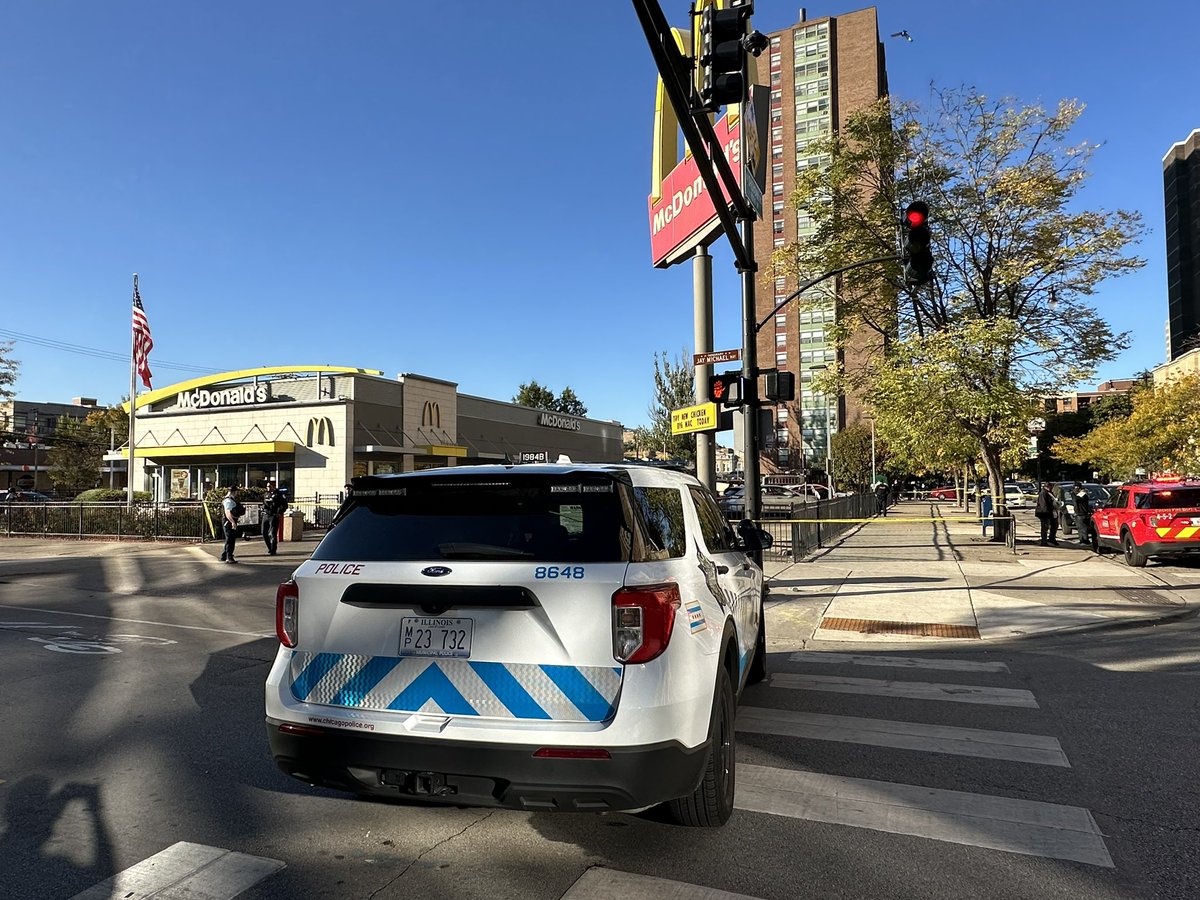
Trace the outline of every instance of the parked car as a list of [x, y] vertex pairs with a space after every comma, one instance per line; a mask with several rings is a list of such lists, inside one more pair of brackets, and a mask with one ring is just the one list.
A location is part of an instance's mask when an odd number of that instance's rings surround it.
[[1036, 489], [1029, 491], [1024, 488], [1021, 483], [1007, 482], [1004, 486], [1005, 505], [1010, 508], [1033, 508], [1036, 504]]
[[1174, 480], [1124, 484], [1118, 488], [1113, 499], [1093, 515], [1099, 550], [1112, 549], [1123, 553], [1125, 561], [1130, 567], [1143, 567], [1151, 558], [1200, 554], [1200, 482], [1186, 482]]
[[[1055, 483], [1051, 490], [1055, 499], [1060, 531], [1069, 534], [1075, 529], [1075, 506], [1073, 492], [1075, 483], [1070, 481]], [[1092, 502], [1093, 511], [1109, 503], [1112, 496], [1108, 488], [1098, 483], [1083, 483], [1082, 487], [1087, 491]]]
[[332, 529], [276, 593], [278, 652], [265, 686], [266, 727], [273, 758], [284, 772], [304, 782], [364, 795], [552, 812], [628, 810], [663, 804], [674, 821], [691, 826], [720, 826], [730, 817], [735, 796], [736, 704], [744, 686], [766, 677], [762, 573], [749, 554], [771, 544], [761, 529], [736, 530], [722, 518], [713, 495], [690, 474], [634, 465], [469, 466], [358, 478]]
[[[813, 485], [787, 486], [763, 485], [760, 496], [764, 511], [772, 508], [777, 513], [790, 511], [793, 504], [826, 498], [827, 490], [823, 495], [822, 490]], [[719, 506], [727, 518], [741, 518], [745, 507], [745, 493], [742, 485], [732, 491], [728, 491], [719, 498]]]
[[[44, 493], [33, 491], [17, 491], [13, 502], [20, 503], [45, 503], [52, 502], [52, 498]], [[0, 499], [5, 495], [0, 494]]]
[[930, 500], [948, 500], [952, 501], [958, 499], [958, 493], [956, 487], [952, 486], [944, 486], [932, 490], [929, 494]]

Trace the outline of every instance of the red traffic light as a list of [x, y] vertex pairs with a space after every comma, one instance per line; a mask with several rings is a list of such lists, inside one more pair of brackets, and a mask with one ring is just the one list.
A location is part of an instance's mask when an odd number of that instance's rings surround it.
[[904, 222], [910, 228], [918, 228], [926, 224], [928, 217], [928, 208], [925, 203], [918, 201], [910, 204], [906, 209], [904, 213]]

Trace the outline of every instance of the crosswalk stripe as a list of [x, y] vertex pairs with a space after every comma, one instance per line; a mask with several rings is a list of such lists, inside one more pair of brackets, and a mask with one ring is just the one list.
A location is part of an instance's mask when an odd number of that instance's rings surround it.
[[561, 900], [651, 900], [756, 900], [750, 896], [655, 877], [639, 875], [601, 867], [595, 867], [587, 870], [562, 897]]
[[969, 671], [1003, 673], [1009, 673], [1011, 669], [1003, 662], [984, 662], [948, 659], [930, 659], [862, 654], [850, 654], [821, 651], [804, 651], [791, 654], [790, 661], [803, 663], [846, 664], [880, 667], [911, 668], [952, 671]]
[[799, 690], [876, 695], [886, 697], [1034, 708], [1039, 707], [1032, 693], [1027, 690], [937, 683], [897, 681], [831, 676], [778, 673], [770, 676], [769, 685], [773, 687]]
[[187, 842], [177, 843], [76, 895], [72, 900], [108, 900], [113, 897], [147, 898], [167, 891], [171, 897], [193, 897], [208, 900], [229, 900], [285, 866], [282, 861], [239, 853], [225, 849]]
[[738, 809], [901, 834], [1028, 855], [1068, 860], [1104, 867], [1115, 867], [1090, 811], [1077, 807], [900, 784], [743, 764], [739, 765], [735, 804]]
[[738, 731], [960, 755], [1066, 767], [1071, 767], [1058, 740], [1046, 736], [904, 722], [751, 707], [740, 707], [735, 725]]

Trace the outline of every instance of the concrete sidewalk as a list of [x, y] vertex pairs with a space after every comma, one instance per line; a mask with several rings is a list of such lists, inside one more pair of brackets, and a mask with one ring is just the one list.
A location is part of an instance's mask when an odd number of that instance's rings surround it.
[[1169, 581], [1154, 574], [1154, 565], [1142, 570], [1128, 568], [1118, 556], [1098, 556], [1078, 543], [1060, 539], [1060, 547], [1039, 547], [1034, 518], [1018, 513], [1016, 553], [982, 536], [980, 523], [948, 521], [967, 514], [952, 505], [910, 500], [894, 506], [887, 515], [854, 527], [830, 546], [797, 563], [767, 561], [764, 567], [770, 589], [766, 611], [768, 651], [798, 650], [816, 641], [843, 642], [944, 643], [948, 640], [991, 641], [1181, 617], [1200, 607], [1200, 568]]

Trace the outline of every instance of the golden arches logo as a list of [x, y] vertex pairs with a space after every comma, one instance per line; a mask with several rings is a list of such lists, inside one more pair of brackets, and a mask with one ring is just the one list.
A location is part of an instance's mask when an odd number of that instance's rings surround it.
[[334, 427], [332, 421], [329, 417], [314, 417], [309, 420], [307, 427], [306, 444], [310, 448], [319, 445], [335, 446]]
[[440, 406], [436, 401], [432, 401], [426, 400], [422, 408], [421, 421], [421, 427], [441, 427]]

